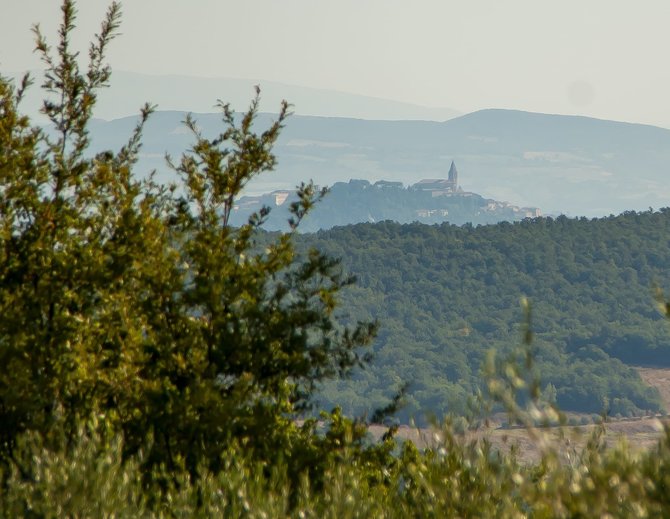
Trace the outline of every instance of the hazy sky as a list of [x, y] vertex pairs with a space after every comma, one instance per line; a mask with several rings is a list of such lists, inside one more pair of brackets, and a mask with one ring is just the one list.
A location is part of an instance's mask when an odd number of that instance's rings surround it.
[[[160, 74], [263, 79], [305, 86], [326, 88], [431, 106], [442, 106], [467, 111], [491, 107], [583, 115], [670, 126], [670, 2], [666, 0], [504, 0], [329, 0], [125, 0], [122, 36], [114, 42], [108, 58], [115, 69]], [[39, 64], [32, 50], [31, 23], [39, 22], [53, 43], [58, 19], [59, 0], [0, 0], [0, 71], [14, 71], [35, 68]], [[78, 43], [82, 45], [97, 30], [108, 0], [81, 0]]]

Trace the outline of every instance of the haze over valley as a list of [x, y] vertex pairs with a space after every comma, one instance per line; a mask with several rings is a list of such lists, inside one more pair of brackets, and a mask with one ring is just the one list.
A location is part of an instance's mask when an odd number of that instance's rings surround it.
[[[293, 115], [289, 119], [276, 147], [278, 164], [275, 172], [258, 177], [245, 189], [245, 194], [253, 195], [294, 188], [300, 181], [311, 179], [321, 187], [357, 178], [373, 182], [384, 180], [413, 184], [425, 178], [446, 178], [452, 159], [457, 164], [463, 189], [488, 198], [521, 206], [539, 207], [544, 214], [596, 217], [632, 210], [665, 207], [670, 199], [667, 175], [670, 170], [670, 130], [652, 126], [572, 116], [551, 115], [505, 110], [485, 110], [442, 121], [386, 121]], [[164, 160], [166, 152], [175, 157], [192, 143], [193, 137], [182, 123], [187, 113], [158, 111], [147, 124], [139, 169], [145, 172], [156, 169], [167, 182], [171, 177]], [[95, 120], [92, 126], [93, 149], [119, 148], [135, 123], [136, 116], [109, 121]], [[221, 115], [216, 113], [195, 113], [194, 117], [205, 136], [214, 137], [220, 129]], [[257, 122], [259, 129], [269, 126], [273, 114], [261, 114]]]

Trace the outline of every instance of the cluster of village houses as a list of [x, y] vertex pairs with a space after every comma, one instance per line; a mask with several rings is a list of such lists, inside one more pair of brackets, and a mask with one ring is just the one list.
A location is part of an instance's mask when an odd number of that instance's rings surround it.
[[[447, 178], [435, 179], [423, 179], [408, 188], [417, 191], [430, 192], [432, 198], [443, 197], [479, 197], [476, 193], [463, 191], [458, 182], [458, 171], [452, 160]], [[247, 196], [240, 199], [234, 209], [244, 212], [257, 209], [262, 205], [269, 202], [277, 206], [282, 206], [294, 192], [286, 190], [277, 190], [268, 194], [257, 196]], [[487, 200], [486, 205], [482, 207], [482, 211], [494, 213], [511, 213], [515, 218], [532, 218], [542, 216], [541, 209], [533, 207], [520, 207], [503, 201]], [[350, 184], [361, 184], [364, 188], [369, 186], [380, 189], [404, 189], [403, 182], [381, 180], [372, 184], [364, 180], [350, 180]], [[418, 218], [447, 217], [450, 212], [445, 208], [420, 208], [415, 211]]]

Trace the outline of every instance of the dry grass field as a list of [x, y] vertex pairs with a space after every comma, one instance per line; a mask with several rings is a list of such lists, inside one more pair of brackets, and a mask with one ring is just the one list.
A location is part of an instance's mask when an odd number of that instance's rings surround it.
[[[624, 440], [634, 447], [644, 449], [653, 447], [660, 437], [664, 422], [655, 416], [605, 423], [605, 438], [608, 445], [612, 445]], [[462, 438], [466, 441], [477, 438], [486, 437], [494, 447], [506, 450], [516, 446], [522, 460], [535, 461], [539, 458], [538, 443], [524, 428], [491, 428], [468, 433]], [[590, 436], [596, 425], [581, 426], [556, 427], [535, 430], [547, 441], [559, 445], [562, 452], [573, 448], [579, 449]], [[401, 440], [410, 440], [419, 447], [432, 446], [440, 443], [440, 432], [436, 430], [401, 426], [396, 436]], [[387, 430], [383, 426], [371, 426], [370, 431], [373, 437], [378, 438]]]
[[670, 368], [659, 368], [639, 367], [637, 370], [644, 381], [648, 384], [657, 388], [666, 407], [666, 411], [670, 411]]
[[[614, 420], [605, 423], [605, 439], [610, 446], [624, 440], [636, 448], [646, 449], [654, 446], [660, 437], [663, 425], [667, 418], [647, 417]], [[513, 445], [517, 446], [522, 458], [528, 461], [536, 460], [539, 454], [536, 442], [524, 428], [502, 428], [495, 425], [490, 428], [467, 434], [464, 439], [486, 436], [494, 446], [507, 450]], [[558, 427], [541, 430], [549, 441], [557, 442], [565, 449], [577, 448], [585, 442], [597, 425], [567, 426], [561, 431]], [[657, 387], [662, 397], [667, 411], [670, 411], [670, 368], [657, 368], [641, 367], [637, 370], [647, 384]], [[400, 425], [397, 436], [399, 439], [412, 441], [419, 447], [436, 444], [440, 438], [439, 431], [427, 428], [418, 428]], [[386, 427], [372, 425], [369, 430], [373, 437], [380, 438], [386, 430]], [[570, 413], [570, 417], [578, 418], [581, 416]]]

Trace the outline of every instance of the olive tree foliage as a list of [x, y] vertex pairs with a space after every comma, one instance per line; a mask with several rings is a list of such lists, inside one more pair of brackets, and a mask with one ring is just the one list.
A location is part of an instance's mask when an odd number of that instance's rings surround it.
[[291, 448], [292, 438], [306, 432], [293, 422], [297, 412], [307, 406], [315, 385], [324, 378], [343, 374], [364, 360], [360, 347], [368, 344], [375, 332], [374, 323], [341, 324], [335, 316], [339, 291], [349, 283], [336, 261], [314, 250], [299, 256], [291, 240], [301, 220], [323, 193], [310, 183], [298, 187], [299, 200], [292, 205], [291, 232], [271, 238], [260, 231], [270, 209], [262, 209], [240, 228], [229, 227], [228, 220], [238, 196], [250, 179], [276, 166], [272, 150], [289, 113], [285, 102], [275, 122], [261, 133], [253, 129], [259, 101], [258, 91], [248, 111], [240, 116], [221, 102], [223, 131], [213, 139], [202, 136], [190, 116], [185, 123], [193, 132], [194, 146], [179, 158], [168, 160], [180, 179], [172, 186], [159, 186], [150, 176], [141, 181], [135, 174], [143, 128], [153, 109], [146, 104], [127, 144], [116, 152], [90, 153], [88, 129], [99, 89], [107, 86], [111, 72], [103, 57], [120, 24], [120, 4], [112, 3], [89, 49], [87, 64], [70, 45], [76, 14], [73, 0], [64, 0], [57, 47], [51, 48], [36, 25], [36, 49], [45, 64], [43, 112], [52, 124], [45, 131], [19, 112], [21, 97], [32, 81], [26, 76], [19, 86], [0, 76], [0, 405], [0, 453], [10, 458], [18, 435], [26, 431], [75, 436], [82, 422], [92, 420], [122, 434], [127, 455], [142, 450], [148, 463], [195, 467], [205, 459], [214, 463], [232, 439], [262, 454], [283, 455]]

